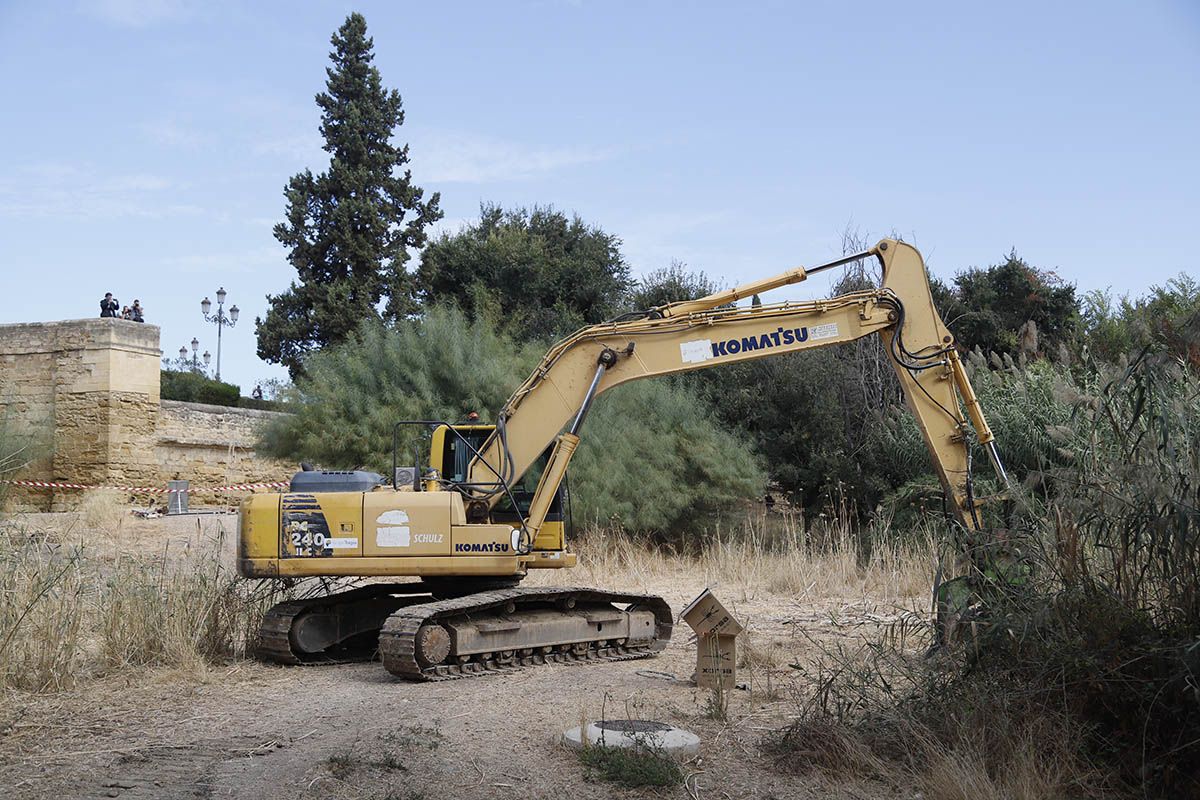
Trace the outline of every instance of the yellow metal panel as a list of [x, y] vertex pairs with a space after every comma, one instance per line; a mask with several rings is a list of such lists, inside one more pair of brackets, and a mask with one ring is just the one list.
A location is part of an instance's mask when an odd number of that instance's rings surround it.
[[364, 494], [359, 492], [323, 492], [319, 493], [286, 493], [280, 496], [279, 556], [284, 559], [293, 558], [350, 558], [362, 555], [362, 505]]
[[440, 425], [433, 429], [430, 442], [429, 463], [430, 466], [441, 471], [445, 450], [445, 441], [448, 427], [444, 425]]
[[363, 554], [367, 556], [390, 556], [404, 558], [419, 556], [447, 556], [451, 554], [451, 525], [466, 522], [461, 497], [457, 492], [401, 492], [381, 491], [364, 495], [363, 514], [365, 535]]
[[467, 557], [476, 555], [513, 554], [512, 541], [514, 527], [506, 524], [481, 524], [477, 525], [457, 525], [452, 528], [453, 538], [453, 552], [455, 556]]
[[565, 545], [564, 524], [560, 521], [547, 521], [542, 526], [535, 539], [533, 550], [538, 551], [562, 551]]
[[526, 557], [526, 566], [531, 569], [546, 569], [567, 568], [576, 566], [577, 558], [575, 553], [563, 551], [535, 552]]
[[520, 575], [524, 570], [522, 560], [515, 556], [482, 556], [459, 556], [392, 558], [372, 557], [349, 559], [244, 559], [239, 564], [239, 572], [248, 577], [375, 576], [396, 577], [430, 575], [475, 575], [498, 576]]
[[281, 494], [255, 494], [246, 498], [241, 502], [239, 510], [239, 534], [238, 548], [240, 558], [276, 558], [279, 554], [279, 509]]

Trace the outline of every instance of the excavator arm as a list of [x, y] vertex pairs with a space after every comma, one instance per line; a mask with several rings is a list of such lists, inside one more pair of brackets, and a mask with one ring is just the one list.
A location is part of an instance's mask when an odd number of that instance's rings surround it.
[[[913, 246], [886, 238], [869, 250], [807, 270], [801, 268], [692, 301], [673, 303], [647, 312], [584, 328], [554, 346], [500, 411], [496, 429], [471, 465], [467, 488], [492, 505], [502, 496], [495, 486], [496, 474], [509, 481], [522, 476], [551, 443], [555, 445], [531, 502], [525, 526], [529, 542], [535, 538], [575, 450], [587, 411], [597, 395], [627, 381], [705, 368], [850, 342], [875, 334], [881, 337], [956, 517], [970, 530], [982, 527], [971, 491], [970, 440], [972, 433], [987, 450], [999, 477], [1006, 480], [991, 433], [953, 344], [953, 339], [934, 306], [922, 257]], [[881, 287], [825, 300], [736, 307], [735, 300], [806, 279], [808, 275], [865, 257], [878, 258], [882, 271]]]

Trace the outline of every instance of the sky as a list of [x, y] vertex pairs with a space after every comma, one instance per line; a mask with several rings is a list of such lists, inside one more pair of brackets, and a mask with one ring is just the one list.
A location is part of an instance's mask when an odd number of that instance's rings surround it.
[[[141, 301], [168, 357], [194, 337], [215, 355], [217, 330], [200, 316], [200, 300], [223, 286], [241, 321], [223, 334], [222, 377], [249, 392], [255, 383], [287, 374], [255, 356], [254, 320], [295, 275], [271, 230], [284, 214], [283, 188], [293, 173], [326, 168], [314, 95], [323, 90], [331, 35], [352, 10], [365, 14], [384, 85], [401, 91], [407, 116], [395, 139], [410, 143], [414, 182], [442, 197], [442, 230], [453, 231], [477, 216], [480, 204], [553, 205], [617, 235], [635, 276], [681, 261], [728, 286], [839, 255], [845, 230], [872, 241], [895, 232], [921, 249], [933, 274], [947, 279], [965, 268], [999, 263], [1009, 251], [1079, 287], [1137, 294], [1182, 272], [1199, 275], [1189, 241], [1200, 217], [1200, 4], [1190, 0], [971, 3], [805, 2], [258, 2], [152, 0], [0, 1], [0, 291], [0, 324], [96, 316], [103, 292]], [[823, 296], [830, 285], [817, 279], [770, 294], [768, 301]]]

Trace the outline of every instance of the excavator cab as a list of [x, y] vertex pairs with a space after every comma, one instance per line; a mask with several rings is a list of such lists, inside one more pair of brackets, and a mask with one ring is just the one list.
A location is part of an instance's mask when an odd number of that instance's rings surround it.
[[[471, 462], [495, 430], [495, 425], [469, 423], [451, 426], [442, 424], [434, 428], [431, 436], [429, 465], [438, 472], [437, 477], [425, 482], [425, 489], [430, 490], [452, 488], [467, 481]], [[518, 527], [528, 515], [538, 485], [553, 448], [549, 446], [534, 462], [521, 478], [514, 482], [489, 511], [483, 503], [473, 507], [468, 503], [467, 513], [469, 522], [510, 523]], [[566, 484], [559, 486], [551, 500], [545, 523], [539, 530], [532, 549], [559, 551], [564, 550], [566, 530], [570, 523]]]

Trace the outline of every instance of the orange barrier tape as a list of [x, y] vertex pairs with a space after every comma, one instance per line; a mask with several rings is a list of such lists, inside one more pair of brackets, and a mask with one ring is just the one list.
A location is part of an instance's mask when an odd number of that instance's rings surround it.
[[190, 487], [186, 489], [174, 489], [158, 487], [119, 486], [99, 485], [87, 485], [72, 483], [36, 481], [26, 480], [0, 480], [0, 484], [4, 484], [32, 488], [63, 489], [92, 490], [100, 489], [125, 491], [139, 493], [160, 493], [165, 494], [199, 492], [240, 492], [262, 489], [287, 488], [290, 484], [286, 482], [251, 483], [212, 487]]

